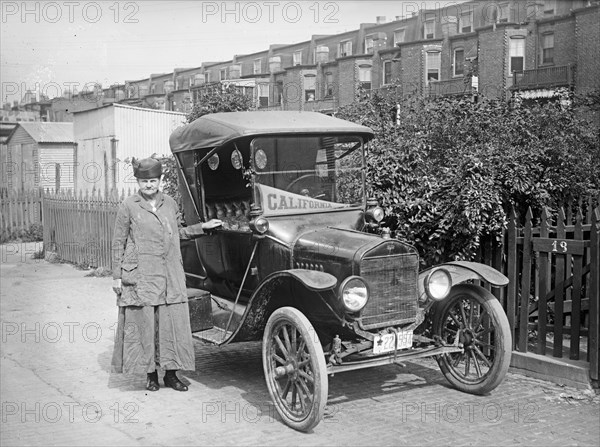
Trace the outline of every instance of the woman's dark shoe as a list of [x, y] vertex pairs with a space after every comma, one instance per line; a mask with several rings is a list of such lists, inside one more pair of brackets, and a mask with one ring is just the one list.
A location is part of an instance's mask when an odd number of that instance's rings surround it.
[[171, 387], [175, 390], [180, 391], [187, 391], [188, 387], [184, 383], [180, 381], [175, 372], [175, 370], [167, 370], [164, 379], [165, 386]]
[[151, 373], [147, 373], [147, 378], [146, 389], [150, 391], [158, 391], [159, 389], [159, 384], [157, 371], [155, 371]]

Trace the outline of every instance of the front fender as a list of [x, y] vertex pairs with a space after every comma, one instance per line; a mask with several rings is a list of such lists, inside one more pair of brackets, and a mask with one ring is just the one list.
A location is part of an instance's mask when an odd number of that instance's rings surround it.
[[[302, 269], [290, 269], [273, 273], [265, 278], [251, 296], [239, 326], [225, 342], [238, 341], [257, 340], [262, 332], [272, 308], [269, 303], [273, 295], [282, 291], [281, 287], [292, 283], [301, 284], [314, 299], [311, 303], [315, 307], [320, 306], [324, 308], [326, 312], [332, 316], [336, 315], [335, 311], [325, 302], [321, 293], [332, 294], [337, 284], [337, 278], [329, 273]], [[293, 305], [289, 302], [282, 301], [279, 305]]]
[[259, 287], [257, 291], [270, 281], [282, 276], [291, 276], [303, 283], [309, 290], [316, 291], [322, 291], [334, 288], [337, 284], [337, 278], [331, 274], [319, 271], [300, 269], [289, 269], [272, 274], [267, 277]]
[[499, 271], [487, 265], [479, 263], [466, 261], [453, 261], [426, 269], [419, 273], [419, 279], [418, 283], [419, 291], [419, 296], [423, 298], [425, 294], [424, 281], [428, 273], [433, 269], [442, 268], [446, 269], [451, 275], [453, 286], [457, 284], [463, 283], [469, 280], [482, 280], [494, 287], [501, 287], [505, 286], [509, 283], [509, 279]]

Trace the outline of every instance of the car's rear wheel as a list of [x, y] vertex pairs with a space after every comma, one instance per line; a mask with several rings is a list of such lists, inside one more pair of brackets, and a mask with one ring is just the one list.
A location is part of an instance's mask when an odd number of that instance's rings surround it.
[[442, 372], [448, 381], [459, 390], [474, 394], [485, 394], [496, 388], [503, 381], [510, 364], [512, 341], [510, 327], [505, 313], [497, 299], [486, 289], [473, 285], [463, 284], [452, 288], [449, 297], [439, 304], [434, 317], [434, 333], [441, 337], [446, 344], [453, 344], [457, 338], [464, 348], [463, 352], [446, 354], [436, 357]]
[[267, 386], [278, 413], [287, 425], [299, 431], [309, 431], [319, 423], [323, 416], [328, 394], [328, 380], [324, 353], [317, 334], [308, 319], [297, 309], [290, 307], [284, 307], [276, 310], [270, 317], [266, 325], [262, 343], [263, 365]]

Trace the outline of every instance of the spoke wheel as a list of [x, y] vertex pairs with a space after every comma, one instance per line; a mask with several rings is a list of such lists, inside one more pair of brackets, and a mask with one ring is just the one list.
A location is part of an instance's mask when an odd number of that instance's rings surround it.
[[290, 307], [284, 307], [276, 310], [270, 317], [265, 328], [262, 345], [263, 365], [267, 386], [278, 413], [287, 425], [299, 431], [308, 431], [315, 427], [323, 417], [328, 391], [328, 381], [324, 354], [318, 336], [307, 318], [297, 309]]
[[453, 287], [449, 297], [439, 304], [434, 317], [434, 332], [448, 344], [453, 344], [458, 336], [459, 343], [465, 348], [463, 352], [446, 354], [436, 357], [442, 372], [448, 381], [459, 390], [474, 394], [485, 394], [496, 388], [502, 381], [510, 365], [512, 342], [510, 327], [505, 313], [497, 299], [487, 290], [477, 286], [464, 284]]

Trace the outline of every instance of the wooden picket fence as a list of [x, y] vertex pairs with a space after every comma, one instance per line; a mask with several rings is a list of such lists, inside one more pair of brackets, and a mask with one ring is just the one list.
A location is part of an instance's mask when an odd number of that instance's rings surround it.
[[34, 224], [41, 224], [42, 220], [41, 209], [42, 195], [40, 190], [34, 190], [13, 192], [3, 191], [0, 194], [0, 240], [5, 241], [17, 236], [23, 231], [27, 231]]
[[111, 246], [114, 224], [119, 204], [126, 196], [123, 190], [120, 195], [113, 191], [103, 196], [95, 192], [76, 195], [69, 192], [45, 192], [43, 199], [44, 244], [46, 251], [54, 252], [60, 259], [80, 265], [95, 268], [100, 267], [111, 268]]
[[[532, 353], [589, 361], [591, 379], [597, 382], [600, 374], [599, 365], [600, 229], [600, 210], [598, 198], [589, 198], [587, 203], [579, 203], [576, 213], [572, 203], [560, 209], [554, 218], [547, 210], [536, 220], [531, 211], [521, 218], [513, 211], [510, 216], [508, 228], [499, 241], [488, 239], [483, 241], [475, 260], [490, 265], [508, 276], [510, 282], [507, 288], [489, 288], [506, 310], [513, 337], [514, 349], [523, 353]], [[114, 223], [119, 203], [127, 196], [123, 190], [120, 195], [114, 192], [103, 197], [95, 193], [89, 195], [46, 192], [43, 197], [44, 244], [47, 250], [54, 251], [61, 259], [91, 267], [111, 267], [111, 245]]]
[[578, 204], [568, 203], [553, 215], [546, 209], [536, 220], [530, 209], [522, 219], [511, 211], [508, 228], [502, 240], [497, 242], [488, 240], [483, 243], [477, 259], [503, 272], [510, 280], [508, 287], [501, 289], [490, 289], [503, 305], [508, 317], [516, 351], [589, 362], [590, 379], [597, 382], [600, 376], [599, 359], [600, 240], [600, 209], [597, 198], [590, 197]]

